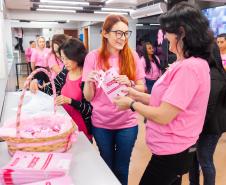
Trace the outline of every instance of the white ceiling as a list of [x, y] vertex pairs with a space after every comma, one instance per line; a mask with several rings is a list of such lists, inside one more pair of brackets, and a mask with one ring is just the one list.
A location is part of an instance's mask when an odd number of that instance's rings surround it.
[[[74, 1], [83, 2], [92, 2], [90, 3], [98, 2], [102, 3], [106, 2], [107, 3], [103, 6], [106, 7], [123, 8], [134, 8], [139, 5], [150, 2], [154, 1], [152, 0], [76, 0]], [[6, 5], [7, 9], [14, 10], [30, 10], [30, 9], [33, 5], [34, 4], [39, 4], [37, 3], [32, 2], [29, 0], [5, 0]], [[50, 3], [45, 3], [48, 4]]]

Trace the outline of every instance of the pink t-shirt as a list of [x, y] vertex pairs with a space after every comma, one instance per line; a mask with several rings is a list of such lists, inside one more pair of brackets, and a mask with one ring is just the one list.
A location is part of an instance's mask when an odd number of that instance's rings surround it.
[[38, 48], [37, 48], [33, 50], [32, 53], [31, 58], [31, 62], [34, 62], [35, 64], [35, 66], [44, 67], [48, 67], [47, 63], [46, 62], [46, 56], [47, 58], [50, 51], [50, 49], [49, 48], [45, 48], [42, 50], [41, 50]]
[[35, 48], [29, 48], [31, 47], [27, 48], [25, 51], [25, 54], [26, 62], [31, 62], [31, 58], [32, 52], [34, 49]]
[[[152, 80], [157, 80], [161, 75], [161, 71], [154, 62], [150, 61], [151, 65], [151, 69], [150, 72], [146, 73], [146, 78]], [[143, 56], [141, 59], [142, 65], [143, 63], [144, 71], [146, 67], [146, 65], [145, 59]], [[159, 58], [156, 56], [157, 59], [160, 64]]]
[[223, 66], [226, 66], [226, 54], [222, 54], [221, 57]]
[[64, 64], [63, 63], [59, 58], [55, 57], [55, 56], [52, 52], [50, 53], [49, 54], [47, 58], [47, 63], [49, 68], [50, 68], [52, 80], [53, 79], [57, 76], [57, 73], [54, 71], [52, 69], [53, 66], [57, 65], [61, 68], [59, 69], [63, 69]]
[[[79, 79], [75, 80], [70, 80], [67, 74], [66, 81], [66, 82], [63, 87], [61, 91], [61, 94], [65, 96], [73, 99], [79, 101], [81, 101], [82, 97], [82, 91], [80, 87], [81, 86], [82, 78], [80, 77]], [[62, 106], [64, 107], [64, 108], [71, 117], [76, 124], [77, 124], [79, 131], [83, 131], [86, 136], [90, 139], [92, 138], [92, 136], [88, 134], [88, 132], [84, 121], [80, 112], [76, 109], [71, 106], [71, 105], [66, 104]]]
[[[110, 129], [117, 129], [133, 127], [133, 126], [137, 125], [136, 114], [131, 111], [132, 110], [119, 111], [116, 105], [112, 103], [111, 102], [107, 96], [103, 91], [101, 88], [96, 88], [95, 96], [91, 102], [91, 103], [93, 107], [92, 118], [92, 122], [95, 127]], [[86, 78], [90, 72], [94, 70], [98, 70], [97, 61], [98, 63], [98, 50], [91, 51], [86, 57], [84, 66], [83, 71], [83, 76], [82, 80], [86, 82]], [[136, 52], [133, 52], [135, 60], [136, 66], [136, 80], [139, 80], [144, 79], [145, 75], [142, 65], [139, 65], [140, 61], [139, 57]], [[115, 67], [118, 71], [119, 70], [118, 63], [118, 56], [110, 56], [109, 61], [111, 67]]]
[[205, 60], [192, 57], [181, 61], [173, 63], [161, 77], [156, 82], [153, 87], [149, 105], [156, 107], [160, 106], [161, 102], [166, 102], [179, 108], [182, 110], [175, 119], [166, 125], [161, 125], [149, 120], [146, 126], [146, 142], [153, 154], [160, 155], [166, 155], [179, 153], [185, 150], [189, 147], [195, 144], [202, 130], [204, 122], [210, 89], [210, 72], [208, 64]]

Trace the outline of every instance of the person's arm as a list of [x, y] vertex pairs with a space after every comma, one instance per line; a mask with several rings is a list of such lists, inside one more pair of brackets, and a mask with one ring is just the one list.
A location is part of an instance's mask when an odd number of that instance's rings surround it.
[[145, 89], [144, 80], [137, 80], [135, 83], [134, 89], [141, 92], [145, 92]]
[[128, 95], [126, 96], [128, 96], [134, 100], [138, 101], [146, 105], [148, 105], [150, 100], [150, 96], [151, 98], [150, 94], [145, 93], [138, 91], [133, 88], [129, 87], [131, 88], [126, 89], [128, 90]]
[[[44, 92], [49, 95], [53, 95], [52, 86], [50, 82], [41, 86], [40, 84], [39, 86], [37, 79], [35, 79], [31, 81], [30, 86], [30, 91], [34, 93], [35, 93], [39, 90], [43, 91]], [[54, 80], [54, 82], [56, 89], [56, 93], [59, 94], [60, 94], [62, 88], [65, 83], [66, 79], [66, 78], [68, 71], [64, 68], [56, 77]]]
[[31, 66], [33, 72], [35, 69], [35, 61], [31, 61]]
[[134, 110], [145, 117], [149, 120], [151, 120], [155, 122], [156, 123], [160, 124], [165, 125], [169, 123], [176, 118], [176, 117], [182, 110], [168, 103], [164, 102], [163, 101], [159, 107], [156, 107], [145, 105], [139, 102], [135, 102], [133, 105]]
[[[57, 97], [56, 102], [57, 105], [68, 104], [70, 105], [81, 113], [84, 117], [91, 116], [92, 111], [92, 107], [90, 103], [84, 98], [84, 94], [82, 94], [82, 100], [80, 101], [61, 95]], [[81, 90], [83, 90], [84, 85], [84, 81], [81, 86]]]
[[[136, 101], [129, 97], [120, 97], [116, 99], [115, 98], [114, 103], [116, 103], [120, 110], [130, 109], [131, 105], [132, 104], [132, 108], [137, 112], [148, 119], [149, 120], [151, 120], [158, 124], [165, 125], [169, 123], [174, 119], [176, 118], [176, 117], [182, 110], [168, 103], [164, 102], [163, 101], [159, 107], [155, 107], [148, 105], [144, 105], [144, 104], [140, 102], [136, 102]], [[132, 103], [134, 101], [135, 101], [133, 104]]]
[[37, 56], [36, 50], [34, 50], [31, 55], [31, 66], [33, 72], [35, 69], [36, 56]]
[[[56, 92], [57, 94], [61, 94], [61, 90], [64, 85], [66, 81], [66, 78], [68, 71], [64, 68], [56, 77], [54, 80], [54, 83], [56, 88]], [[43, 89], [41, 90], [47, 94], [52, 95], [53, 93], [52, 86], [50, 82], [46, 84], [45, 83]]]
[[53, 70], [56, 74], [59, 74], [61, 71], [61, 67], [60, 69], [59, 65], [56, 64], [49, 69]]
[[96, 76], [97, 78], [98, 72], [96, 70], [97, 56], [97, 52], [93, 51], [89, 53], [88, 53], [85, 59], [83, 70], [82, 81], [86, 82], [85, 83], [83, 91], [85, 99], [88, 101], [90, 101], [94, 98], [96, 89], [96, 84], [95, 86], [96, 80]]
[[95, 88], [96, 90], [95, 83], [91, 81], [86, 81], [84, 87], [83, 94], [84, 92], [84, 97], [85, 97], [87, 101], [91, 101], [93, 98], [95, 94]]

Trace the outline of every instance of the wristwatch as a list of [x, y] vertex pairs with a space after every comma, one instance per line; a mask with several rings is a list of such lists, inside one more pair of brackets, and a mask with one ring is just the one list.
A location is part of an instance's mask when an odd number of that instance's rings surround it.
[[130, 104], [130, 108], [134, 113], [135, 111], [134, 107], [133, 109], [133, 104], [137, 101], [133, 100]]

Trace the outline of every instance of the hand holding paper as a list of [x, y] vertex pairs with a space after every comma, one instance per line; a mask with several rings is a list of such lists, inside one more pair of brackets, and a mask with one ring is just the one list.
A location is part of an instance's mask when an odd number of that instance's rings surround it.
[[[126, 92], [127, 87], [125, 84], [129, 81], [127, 77], [124, 75], [119, 75], [116, 69], [115, 68], [111, 68], [107, 71], [103, 72], [104, 71], [99, 71], [99, 75], [97, 76], [97, 80], [98, 86], [100, 86], [103, 90], [110, 100], [111, 101], [117, 97], [122, 96], [128, 95], [127, 94], [127, 90]], [[119, 83], [120, 82], [122, 83]]]

